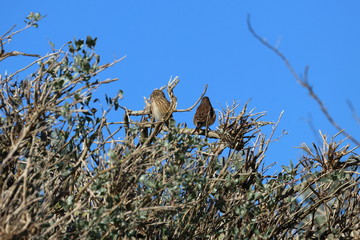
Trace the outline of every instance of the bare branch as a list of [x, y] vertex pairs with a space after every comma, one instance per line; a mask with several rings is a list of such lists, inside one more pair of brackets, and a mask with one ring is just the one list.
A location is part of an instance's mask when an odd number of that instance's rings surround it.
[[[120, 107], [127, 111], [127, 112], [129, 116], [139, 116], [146, 115], [150, 114], [150, 109], [148, 108], [143, 109], [145, 110], [135, 110], [125, 109], [124, 107]], [[191, 106], [189, 108], [183, 109], [174, 109], [173, 112], [188, 112], [192, 110], [201, 100], [202, 98], [205, 94], [207, 90], [207, 85], [205, 85], [203, 92], [196, 102]], [[144, 98], [145, 104], [147, 104], [147, 100], [148, 99]], [[167, 87], [162, 87], [159, 89], [163, 89]]]
[[13, 52], [7, 52], [0, 55], [0, 62], [2, 61], [8, 57], [15, 56], [20, 56], [18, 55], [25, 56], [36, 57], [40, 58], [42, 56], [35, 54], [29, 54], [21, 52], [15, 51], [11, 51]]
[[181, 109], [175, 111], [177, 112], [187, 112], [192, 110], [201, 100], [205, 94], [207, 90], [208, 85], [206, 84], [203, 91], [201, 95], [198, 99], [193, 105], [186, 109]]
[[292, 66], [289, 61], [281, 51], [274, 47], [265, 40], [259, 35], [256, 33], [251, 24], [250, 17], [250, 15], [248, 15], [247, 22], [248, 28], [252, 35], [264, 45], [267, 47], [283, 60], [289, 70], [294, 77], [297, 82], [307, 90], [309, 94], [316, 102], [327, 119], [338, 131], [342, 131], [342, 134], [350, 139], [354, 144], [359, 145], [360, 145], [360, 142], [352, 136], [345, 131], [343, 131], [343, 128], [336, 122], [328, 111], [326, 107], [324, 102], [319, 98], [310, 85], [308, 79], [308, 73], [309, 67], [307, 66], [305, 67], [304, 74], [304, 79], [303, 79], [297, 74], [295, 70]]

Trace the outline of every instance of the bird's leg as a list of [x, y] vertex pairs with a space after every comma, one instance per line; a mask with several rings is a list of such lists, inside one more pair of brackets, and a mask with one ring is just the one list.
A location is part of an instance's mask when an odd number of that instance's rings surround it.
[[200, 129], [196, 126], [194, 130], [191, 134], [192, 135], [193, 135]]

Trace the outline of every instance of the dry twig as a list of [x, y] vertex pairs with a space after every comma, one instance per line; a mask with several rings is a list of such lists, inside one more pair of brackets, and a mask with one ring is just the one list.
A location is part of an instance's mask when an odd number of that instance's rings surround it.
[[313, 89], [308, 80], [308, 74], [309, 66], [306, 66], [304, 70], [304, 76], [303, 80], [295, 70], [289, 61], [283, 53], [278, 49], [270, 44], [263, 38], [258, 34], [256, 33], [251, 24], [250, 15], [248, 15], [247, 22], [248, 28], [254, 37], [276, 54], [276, 55], [280, 57], [292, 74], [297, 82], [308, 91], [309, 95], [314, 99], [329, 122], [340, 132], [341, 131], [344, 136], [349, 138], [352, 142], [358, 146], [360, 145], [359, 141], [351, 135], [349, 134], [336, 122], [327, 109], [324, 102], [320, 99]]

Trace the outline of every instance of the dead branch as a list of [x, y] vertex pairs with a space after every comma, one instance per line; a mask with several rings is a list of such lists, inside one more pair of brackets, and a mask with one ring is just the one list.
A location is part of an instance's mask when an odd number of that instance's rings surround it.
[[308, 74], [309, 66], [306, 66], [304, 70], [304, 76], [303, 80], [295, 70], [289, 61], [283, 53], [278, 49], [270, 44], [263, 38], [258, 34], [256, 32], [253, 28], [251, 24], [250, 15], [247, 16], [247, 22], [248, 28], [252, 35], [265, 46], [269, 48], [272, 51], [278, 56], [279, 56], [286, 65], [297, 82], [308, 91], [309, 95], [314, 99], [329, 122], [340, 132], [341, 131], [344, 136], [349, 138], [355, 145], [360, 145], [360, 142], [355, 138], [349, 134], [345, 131], [343, 131], [343, 128], [336, 122], [327, 109], [324, 102], [320, 99], [313, 89], [308, 80]]
[[[124, 109], [129, 116], [141, 116], [150, 114], [150, 108], [145, 107], [145, 109], [143, 110], [132, 110], [122, 107], [120, 108]], [[203, 91], [201, 95], [193, 105], [185, 109], [173, 109], [173, 112], [188, 112], [192, 110], [201, 100], [202, 98], [205, 94], [207, 90], [208, 85], [206, 84]], [[176, 86], [179, 81], [178, 77], [175, 77], [174, 80], [178, 80], [176, 82], [172, 83], [172, 89]], [[144, 97], [144, 101], [146, 106], [148, 106], [148, 99]], [[171, 96], [169, 92], [168, 93], [171, 100], [172, 98], [175, 103], [174, 98], [175, 97], [172, 93], [173, 99]], [[164, 86], [159, 89], [161, 90], [167, 87], [168, 86]]]
[[41, 56], [37, 54], [29, 54], [21, 52], [15, 51], [11, 51], [13, 52], [8, 52], [1, 54], [0, 55], [0, 62], [9, 57], [16, 56], [20, 56], [18, 55], [25, 56], [36, 57], [40, 58]]

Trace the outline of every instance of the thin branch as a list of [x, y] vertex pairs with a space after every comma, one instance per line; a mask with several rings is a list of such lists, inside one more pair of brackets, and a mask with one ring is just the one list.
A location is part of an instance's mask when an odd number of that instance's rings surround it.
[[358, 114], [359, 113], [357, 113], [355, 108], [350, 100], [348, 100], [346, 101], [350, 110], [352, 114], [354, 119], [359, 123], [360, 123], [360, 118]]
[[203, 92], [196, 102], [193, 105], [186, 109], [181, 109], [174, 111], [177, 112], [187, 112], [192, 110], [201, 100], [205, 94], [207, 90], [208, 85], [206, 84], [204, 88]]
[[6, 32], [4, 32], [6, 33], [2, 35], [1, 38], [2, 39], [6, 37], [6, 35], [8, 35], [16, 26], [16, 24], [14, 25]]
[[42, 57], [39, 59], [34, 61], [23, 68], [18, 70], [9, 76], [8, 79], [10, 80], [17, 74], [29, 68], [33, 65], [44, 59], [49, 58], [53, 56], [55, 56], [61, 53], [59, 52], [54, 52], [56, 53], [52, 53]]
[[[150, 110], [151, 109], [147, 108], [143, 110], [133, 110], [127, 109], [123, 107], [120, 107], [125, 110], [129, 116], [139, 116], [146, 115], [150, 114]], [[188, 112], [190, 111], [198, 104], [205, 94], [207, 90], [208, 85], [206, 84], [203, 91], [201, 95], [195, 103], [191, 106], [185, 109], [174, 109], [173, 112]], [[159, 89], [163, 89], [166, 87], [163, 87]], [[145, 97], [145, 104], [147, 100]]]
[[5, 58], [13, 56], [20, 56], [18, 55], [25, 56], [36, 57], [40, 58], [41, 56], [37, 54], [29, 54], [21, 52], [15, 51], [11, 51], [13, 52], [7, 52], [3, 54], [0, 55], [0, 62], [4, 60]]
[[264, 45], [267, 47], [282, 59], [282, 60], [286, 65], [295, 79], [302, 87], [306, 88], [310, 96], [316, 101], [324, 115], [325, 115], [328, 121], [339, 131], [341, 131], [344, 136], [349, 137], [349, 139], [355, 144], [360, 146], [360, 142], [345, 131], [342, 131], [344, 129], [333, 119], [333, 118], [328, 111], [326, 107], [324, 102], [319, 98], [310, 85], [308, 81], [308, 71], [309, 67], [307, 66], [305, 67], [304, 74], [304, 79], [301, 78], [296, 72], [289, 61], [282, 52], [281, 52], [276, 48], [270, 44], [265, 40], [260, 35], [256, 33], [251, 24], [250, 15], [248, 15], [247, 20], [247, 22], [248, 28], [252, 35]]

